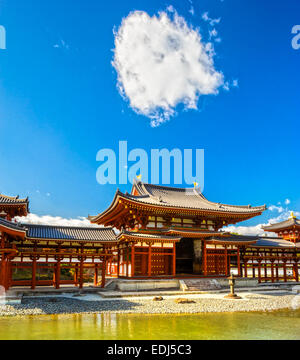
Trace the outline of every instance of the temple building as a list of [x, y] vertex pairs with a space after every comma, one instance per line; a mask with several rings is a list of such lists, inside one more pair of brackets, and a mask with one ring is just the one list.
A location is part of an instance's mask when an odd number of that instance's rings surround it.
[[80, 287], [92, 281], [94, 286], [105, 286], [105, 278], [146, 279], [205, 277], [224, 277], [233, 273], [238, 277], [256, 277], [259, 282], [268, 281], [298, 281], [299, 273], [300, 245], [299, 237], [300, 221], [293, 216], [286, 221], [264, 227], [265, 231], [278, 236], [250, 236], [234, 235], [222, 229], [228, 225], [247, 220], [262, 214], [267, 206], [240, 206], [217, 203], [207, 200], [197, 187], [191, 188], [177, 188], [147, 184], [135, 180], [130, 193], [123, 193], [117, 190], [110, 206], [103, 212], [95, 216], [88, 216], [92, 224], [88, 227], [70, 227], [17, 223], [13, 221], [13, 217], [27, 215], [29, 208], [28, 199], [22, 199], [0, 195], [0, 285], [7, 289], [13, 286], [30, 286], [33, 290], [36, 286], [49, 285], [59, 288], [63, 284], [72, 284]]
[[131, 277], [144, 277], [189, 275], [225, 275], [229, 272], [226, 263], [229, 259], [238, 261], [237, 245], [244, 245], [248, 243], [248, 238], [231, 238], [230, 234], [220, 230], [225, 226], [246, 220], [261, 214], [267, 208], [263, 206], [234, 206], [208, 201], [197, 188], [175, 188], [146, 184], [140, 181], [135, 181], [130, 194], [117, 191], [109, 208], [101, 214], [89, 218], [91, 222], [106, 226], [113, 226], [119, 230], [118, 243], [120, 260], [117, 273], [111, 275]]
[[268, 232], [272, 232], [277, 234], [277, 235], [285, 240], [290, 241], [294, 243], [296, 243], [300, 242], [300, 220], [295, 217], [293, 212], [292, 211], [291, 216], [288, 220], [275, 224], [263, 227], [264, 230]]

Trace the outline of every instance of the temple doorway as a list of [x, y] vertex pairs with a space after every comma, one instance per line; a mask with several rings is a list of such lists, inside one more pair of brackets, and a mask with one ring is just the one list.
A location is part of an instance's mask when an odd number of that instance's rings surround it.
[[193, 241], [189, 238], [183, 238], [179, 241], [181, 242], [176, 243], [176, 274], [178, 275], [193, 274], [193, 266], [194, 250]]

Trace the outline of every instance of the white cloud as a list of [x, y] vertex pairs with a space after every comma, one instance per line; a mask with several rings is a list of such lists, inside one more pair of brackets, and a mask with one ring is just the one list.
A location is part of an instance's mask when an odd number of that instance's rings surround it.
[[36, 214], [31, 213], [24, 217], [17, 217], [15, 218], [18, 222], [32, 224], [49, 225], [64, 226], [85, 227], [97, 227], [99, 226], [95, 224], [91, 224], [89, 220], [83, 217], [71, 218], [68, 219], [57, 216], [53, 216], [47, 215], [40, 216]]
[[271, 205], [267, 208], [271, 211], [278, 211], [276, 212], [280, 213], [284, 212], [284, 208], [280, 206], [272, 205]]
[[190, 14], [193, 15], [194, 15], [195, 11], [194, 12], [194, 8], [192, 5], [189, 11]]
[[285, 202], [286, 205], [288, 205], [292, 202], [288, 199], [286, 199]]
[[214, 19], [209, 17], [209, 13], [208, 12], [204, 12], [202, 15], [202, 19], [207, 22], [209, 23], [209, 25], [213, 26], [219, 23], [220, 23], [221, 19], [222, 18], [218, 18]]
[[233, 88], [234, 87], [238, 87], [239, 86], [239, 82], [238, 79], [234, 79], [232, 83]]
[[122, 96], [129, 101], [131, 108], [136, 112], [150, 118], [152, 126], [157, 126], [166, 121], [176, 114], [175, 108], [179, 104], [183, 104], [185, 109], [197, 109], [197, 102], [201, 95], [217, 94], [224, 81], [223, 74], [215, 69], [213, 58], [214, 54], [213, 44], [203, 42], [198, 29], [194, 29], [187, 24], [184, 18], [179, 16], [173, 7], [169, 7], [167, 12], [161, 12], [156, 16], [150, 17], [146, 12], [138, 11], [133, 12], [123, 19], [120, 27], [115, 34], [115, 44], [113, 65], [118, 73], [118, 88]]
[[251, 226], [233, 226], [235, 225], [228, 226], [222, 230], [227, 231], [233, 233], [237, 233], [241, 235], [251, 235], [255, 236], [259, 235], [261, 236], [265, 234], [265, 233], [262, 228], [261, 228], [263, 224], [257, 224], [259, 225]]
[[58, 43], [53, 45], [54, 48], [61, 48], [67, 50], [71, 49], [70, 48], [70, 46], [62, 39], [60, 39]]
[[[290, 210], [281, 208], [274, 205], [272, 205], [268, 207], [269, 212], [270, 211], [276, 211], [280, 214], [276, 217], [270, 218], [267, 222], [252, 226], [239, 226], [231, 225], [224, 228], [223, 229], [224, 231], [228, 231], [233, 233], [237, 233], [241, 235], [252, 235], [257, 236], [255, 235], [264, 236], [262, 235], [271, 236], [276, 236], [276, 234], [265, 232], [262, 228], [262, 226], [264, 226], [277, 223], [286, 220], [290, 217]], [[298, 217], [300, 216], [300, 212], [295, 211], [294, 215]]]

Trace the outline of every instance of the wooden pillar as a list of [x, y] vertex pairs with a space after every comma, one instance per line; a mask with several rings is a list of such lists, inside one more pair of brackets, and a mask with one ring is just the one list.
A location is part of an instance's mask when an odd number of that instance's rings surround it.
[[126, 277], [130, 276], [129, 275], [129, 245], [130, 244], [126, 243]]
[[80, 262], [79, 277], [79, 288], [82, 289], [83, 287], [83, 264], [84, 260], [82, 255], [80, 258]]
[[267, 268], [267, 259], [265, 259], [264, 266], [264, 271], [265, 279], [266, 281], [268, 277]]
[[36, 287], [36, 274], [37, 260], [35, 255], [32, 260], [32, 276], [31, 285], [31, 289], [35, 289]]
[[261, 283], [261, 262], [262, 261], [258, 260], [258, 282]]
[[74, 282], [75, 286], [78, 286], [78, 264], [75, 264], [74, 271]]
[[225, 244], [225, 275], [228, 276], [228, 254], [227, 247]]
[[136, 244], [132, 243], [131, 259], [131, 277], [134, 277], [135, 273], [135, 245]]
[[277, 281], [279, 281], [279, 277], [278, 266], [279, 266], [278, 261], [275, 265], [276, 280]]
[[117, 255], [117, 277], [119, 277], [120, 271], [120, 249], [118, 245], [117, 252], [118, 250]]
[[275, 260], [271, 259], [271, 281], [274, 282], [274, 261]]
[[244, 267], [245, 277], [246, 279], [248, 275], [247, 274], [247, 261], [249, 260], [245, 259], [244, 260]]
[[206, 241], [203, 241], [203, 272], [206, 277], [207, 274], [207, 256]]
[[299, 280], [298, 269], [298, 265], [297, 260], [293, 266], [293, 273], [295, 281], [298, 282]]
[[98, 266], [99, 265], [95, 264], [94, 269], [94, 286], [97, 286], [98, 282]]
[[151, 267], [152, 259], [152, 248], [151, 243], [149, 243], [148, 254], [148, 276], [151, 277], [152, 273], [152, 265]]
[[61, 261], [59, 257], [56, 264], [55, 273], [55, 288], [58, 289], [60, 288], [60, 261]]
[[254, 260], [252, 257], [252, 264], [251, 262], [252, 266], [252, 277], [255, 278], [256, 276], [256, 272]]
[[104, 257], [102, 260], [102, 267], [101, 282], [101, 287], [104, 288], [105, 286], [105, 274], [106, 264], [106, 260]]
[[6, 289], [4, 290], [8, 290], [7, 271], [7, 258], [5, 254], [3, 253], [2, 252], [1, 265], [1, 280], [0, 285], [1, 285]]
[[238, 246], [237, 251], [237, 261], [238, 273], [238, 277], [241, 277], [241, 270], [240, 255], [240, 250]]
[[287, 278], [286, 265], [286, 259], [284, 259], [283, 262], [283, 266], [284, 278], [284, 282], [287, 282]]
[[173, 245], [173, 249], [172, 262], [172, 274], [175, 278], [176, 274], [176, 244], [174, 241]]
[[9, 289], [11, 287], [12, 283], [12, 265], [10, 257], [8, 260], [7, 267], [7, 288]]

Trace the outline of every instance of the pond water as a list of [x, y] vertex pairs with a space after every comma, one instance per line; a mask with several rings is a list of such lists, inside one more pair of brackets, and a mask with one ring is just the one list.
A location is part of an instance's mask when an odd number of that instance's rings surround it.
[[136, 340], [140, 339], [163, 340], [224, 339], [300, 339], [300, 311], [287, 310], [269, 313], [236, 313], [184, 315], [151, 315], [129, 314], [97, 314], [53, 315], [18, 317], [10, 317], [0, 318], [0, 339], [105, 339]]

